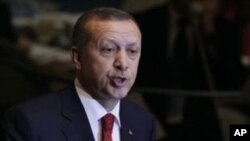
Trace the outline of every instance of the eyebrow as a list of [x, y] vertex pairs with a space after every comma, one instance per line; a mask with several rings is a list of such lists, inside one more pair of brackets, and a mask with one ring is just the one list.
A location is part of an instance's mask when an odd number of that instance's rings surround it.
[[129, 44], [126, 46], [131, 47], [137, 47], [137, 43], [135, 42]]
[[[116, 41], [116, 40], [111, 39], [107, 38], [103, 39], [105, 40], [116, 45], [117, 46], [118, 45]], [[131, 43], [130, 43], [126, 46], [128, 47], [132, 47], [137, 46], [137, 42], [136, 41]], [[102, 40], [102, 42], [103, 42], [103, 41]]]

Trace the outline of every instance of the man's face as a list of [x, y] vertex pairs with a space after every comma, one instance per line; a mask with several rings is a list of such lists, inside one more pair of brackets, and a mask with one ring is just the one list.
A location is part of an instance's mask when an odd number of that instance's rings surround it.
[[86, 91], [91, 94], [94, 98], [102, 100], [117, 100], [125, 97], [132, 86], [136, 78], [137, 72], [141, 51], [141, 34], [138, 28], [134, 22], [130, 20], [116, 21], [110, 21], [92, 20], [86, 25], [91, 34], [91, 38], [87, 46], [81, 50], [80, 61], [80, 65], [81, 66], [77, 67], [80, 81]]

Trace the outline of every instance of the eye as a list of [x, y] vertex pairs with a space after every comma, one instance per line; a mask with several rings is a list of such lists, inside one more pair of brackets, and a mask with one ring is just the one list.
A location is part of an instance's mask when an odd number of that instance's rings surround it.
[[116, 47], [114, 46], [104, 46], [102, 47], [101, 48], [101, 53], [107, 55], [111, 55], [116, 53], [117, 51]]
[[136, 57], [139, 52], [139, 49], [135, 48], [131, 48], [127, 50], [129, 56], [132, 57]]
[[132, 48], [129, 52], [131, 53], [129, 54], [137, 54], [138, 51], [133, 49]]

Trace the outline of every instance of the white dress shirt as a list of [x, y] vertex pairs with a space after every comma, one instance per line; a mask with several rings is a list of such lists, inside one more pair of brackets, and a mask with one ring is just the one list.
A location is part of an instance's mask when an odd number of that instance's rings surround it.
[[101, 125], [101, 118], [108, 113], [112, 113], [115, 117], [115, 120], [112, 133], [112, 137], [113, 141], [120, 141], [120, 128], [121, 126], [119, 114], [120, 108], [120, 100], [117, 104], [112, 111], [108, 112], [106, 110], [101, 104], [92, 97], [85, 91], [83, 89], [78, 79], [75, 79], [75, 85], [77, 93], [79, 97], [87, 115], [95, 141], [101, 141], [101, 134], [102, 130]]

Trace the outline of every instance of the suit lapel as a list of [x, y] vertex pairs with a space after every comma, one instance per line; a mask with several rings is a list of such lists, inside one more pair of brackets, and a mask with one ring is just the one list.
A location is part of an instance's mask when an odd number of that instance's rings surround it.
[[121, 141], [133, 141], [133, 125], [129, 116], [127, 115], [129, 115], [129, 111], [127, 110], [126, 109], [126, 105], [124, 104], [124, 100], [121, 100], [120, 114], [121, 124], [122, 125], [121, 128], [120, 132], [121, 134]]
[[133, 130], [126, 126], [125, 127], [125, 123], [123, 123], [123, 124], [120, 131], [121, 135], [121, 141], [132, 141], [133, 139]]
[[62, 113], [65, 118], [65, 125], [62, 130], [68, 141], [94, 141], [94, 139], [90, 125], [85, 111], [83, 107], [79, 98], [78, 97], [76, 92], [74, 88], [71, 89], [62, 94]]

